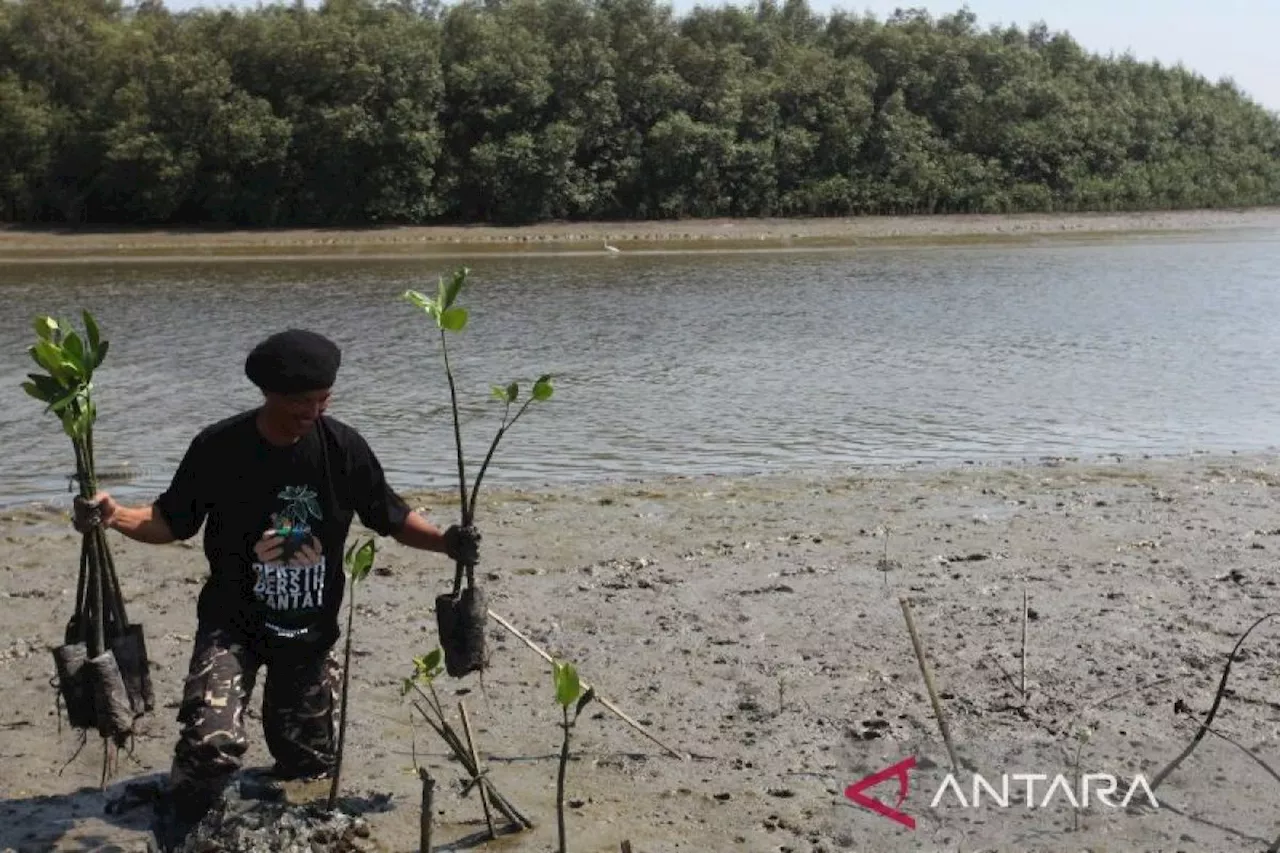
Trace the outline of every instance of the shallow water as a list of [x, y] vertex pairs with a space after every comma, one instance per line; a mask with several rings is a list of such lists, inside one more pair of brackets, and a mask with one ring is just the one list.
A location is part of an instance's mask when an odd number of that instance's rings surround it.
[[[477, 257], [467, 296], [473, 324], [449, 346], [465, 407], [463, 429], [473, 473], [501, 419], [502, 405], [488, 399], [489, 384], [556, 374], [555, 400], [532, 408], [504, 440], [485, 482], [521, 485], [702, 473], [733, 474], [876, 463], [1010, 459], [1046, 455], [1268, 450], [1280, 437], [1280, 232], [1254, 231], [996, 246], [746, 254], [535, 258]], [[312, 260], [300, 262], [137, 263], [0, 266], [0, 449], [0, 504], [66, 499], [73, 462], [69, 441], [19, 386], [29, 368], [30, 320], [38, 314], [94, 310], [113, 347], [98, 380], [98, 462], [103, 469], [129, 463], [145, 475], [111, 490], [132, 498], [152, 497], [163, 488], [192, 435], [205, 424], [256, 404], [257, 393], [242, 375], [243, 356], [256, 341], [279, 328], [302, 326], [326, 332], [344, 347], [344, 362], [331, 413], [363, 430], [398, 488], [450, 487], [456, 474], [447, 390], [437, 337], [400, 294], [408, 287], [431, 290], [455, 260]]]

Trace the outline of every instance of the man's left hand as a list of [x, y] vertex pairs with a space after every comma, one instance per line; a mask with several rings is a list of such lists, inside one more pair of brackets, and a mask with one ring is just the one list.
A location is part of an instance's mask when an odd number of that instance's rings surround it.
[[459, 525], [451, 525], [444, 534], [445, 553], [452, 559], [463, 564], [474, 565], [478, 563], [478, 545], [482, 538], [480, 533], [474, 525], [463, 526]]

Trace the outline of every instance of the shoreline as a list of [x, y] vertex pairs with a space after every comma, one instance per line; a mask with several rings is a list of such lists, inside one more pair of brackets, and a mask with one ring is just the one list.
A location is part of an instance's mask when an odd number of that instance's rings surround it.
[[[904, 477], [915, 475], [941, 477], [1074, 467], [1092, 470], [1113, 469], [1136, 465], [1222, 465], [1261, 464], [1280, 457], [1280, 447], [1214, 450], [1106, 452], [975, 458], [935, 459], [811, 465], [797, 468], [720, 473], [634, 475], [570, 481], [546, 481], [524, 484], [505, 484], [500, 480], [486, 480], [485, 499], [497, 502], [536, 500], [550, 497], [581, 496], [631, 489], [640, 490], [678, 486], [689, 488], [736, 483], [746, 484], [764, 482], [823, 484], [836, 479]], [[58, 492], [58, 499], [42, 498], [0, 500], [0, 524], [15, 515], [28, 517], [65, 515], [73, 494]], [[454, 507], [458, 494], [456, 484], [429, 488], [398, 488], [398, 492], [411, 506]], [[134, 493], [141, 490], [127, 482], [117, 485], [106, 484], [102, 487], [129, 504], [149, 501], [148, 495]], [[164, 489], [157, 485], [153, 497]]]
[[458, 257], [472, 254], [559, 257], [613, 255], [606, 243], [624, 254], [672, 254], [717, 252], [839, 251], [848, 249], [977, 245], [1207, 233], [1249, 229], [1280, 230], [1280, 208], [1059, 214], [956, 214], [795, 219], [719, 219], [670, 221], [552, 223], [524, 226], [411, 226], [350, 228], [230, 229], [172, 228], [65, 228], [0, 225], [0, 263], [106, 263], [118, 260], [187, 263], [203, 261], [406, 260], [418, 257]]

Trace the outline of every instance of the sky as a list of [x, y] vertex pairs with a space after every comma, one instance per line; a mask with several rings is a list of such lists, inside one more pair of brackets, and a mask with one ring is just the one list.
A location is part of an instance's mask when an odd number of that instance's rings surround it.
[[[1280, 3], [1275, 0], [1043, 0], [914, 0], [810, 0], [811, 7], [822, 14], [838, 8], [853, 12], [870, 12], [883, 20], [899, 7], [924, 7], [937, 17], [967, 6], [978, 18], [979, 26], [1014, 23], [1023, 27], [1041, 20], [1053, 31], [1066, 31], [1087, 50], [1103, 54], [1130, 52], [1140, 60], [1157, 60], [1169, 66], [1178, 62], [1214, 81], [1229, 76], [1250, 97], [1272, 110], [1280, 111], [1280, 51], [1276, 47], [1276, 34], [1280, 32]], [[168, 7], [177, 10], [195, 7], [255, 6], [259, 0], [165, 0]], [[677, 12], [689, 11], [697, 0], [671, 0]], [[722, 5], [721, 0], [704, 1], [702, 5]], [[308, 0], [308, 5], [317, 5], [318, 0]]]

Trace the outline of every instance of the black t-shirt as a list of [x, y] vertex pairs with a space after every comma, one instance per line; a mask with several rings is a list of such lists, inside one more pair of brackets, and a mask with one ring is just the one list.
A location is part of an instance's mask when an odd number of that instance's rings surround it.
[[[311, 432], [290, 446], [271, 445], [257, 430], [255, 409], [206, 427], [191, 443], [167, 491], [154, 504], [178, 539], [190, 539], [204, 523], [204, 549], [212, 571], [200, 594], [197, 613], [201, 627], [225, 627], [275, 649], [330, 647], [339, 636], [338, 619], [345, 586], [343, 555], [353, 514], [379, 535], [390, 535], [402, 528], [410, 509], [389, 486], [375, 454], [357, 430], [325, 415]], [[282, 551], [274, 555], [265, 543], [274, 535], [285, 539]]]

